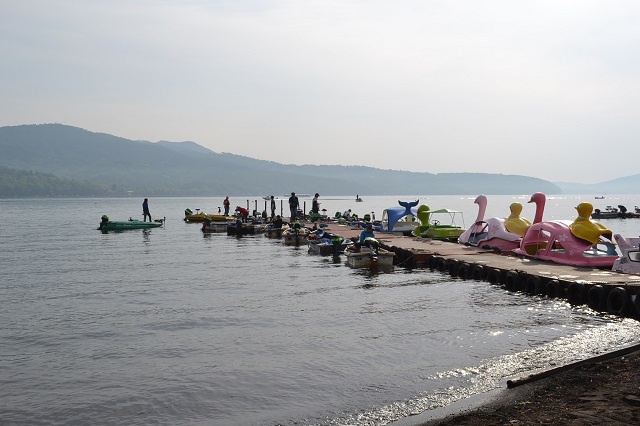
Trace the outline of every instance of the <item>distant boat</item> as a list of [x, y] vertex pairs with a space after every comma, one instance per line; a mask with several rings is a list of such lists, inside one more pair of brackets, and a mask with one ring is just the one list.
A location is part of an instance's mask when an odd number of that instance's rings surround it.
[[605, 196], [595, 196], [595, 199], [605, 199]]
[[361, 202], [363, 201], [362, 198], [357, 195], [355, 201], [357, 202]]

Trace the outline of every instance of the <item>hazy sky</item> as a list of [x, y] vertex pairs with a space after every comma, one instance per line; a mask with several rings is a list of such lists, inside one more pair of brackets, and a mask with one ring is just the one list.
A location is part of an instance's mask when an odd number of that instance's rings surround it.
[[640, 173], [640, 2], [608, 0], [399, 1], [277, 0], [255, 1], [137, 0], [0, 0], [0, 126], [26, 124], [61, 123], [136, 140], [194, 141], [217, 152], [228, 152], [282, 163], [359, 165], [424, 172], [479, 172], [528, 175], [554, 181], [593, 183]]

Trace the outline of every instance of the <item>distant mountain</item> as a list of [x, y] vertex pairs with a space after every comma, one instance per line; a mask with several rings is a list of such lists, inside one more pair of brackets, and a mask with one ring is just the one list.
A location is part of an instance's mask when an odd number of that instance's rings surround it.
[[597, 195], [608, 194], [636, 194], [640, 193], [640, 174], [618, 178], [600, 183], [594, 184], [590, 184], [568, 183], [564, 182], [556, 183], [557, 186], [560, 187], [563, 193], [578, 194], [593, 194]]
[[285, 194], [293, 190], [300, 193], [342, 195], [385, 195], [528, 194], [538, 191], [550, 194], [562, 193], [559, 185], [540, 179], [516, 175], [469, 173], [452, 173], [434, 174], [380, 169], [358, 166], [314, 165], [287, 165], [226, 153], [216, 153], [193, 142], [135, 141], [60, 124], [43, 124], [0, 127], [0, 167], [38, 172], [69, 180], [85, 181], [108, 189], [109, 195], [124, 195], [128, 191], [147, 196], [204, 196]]

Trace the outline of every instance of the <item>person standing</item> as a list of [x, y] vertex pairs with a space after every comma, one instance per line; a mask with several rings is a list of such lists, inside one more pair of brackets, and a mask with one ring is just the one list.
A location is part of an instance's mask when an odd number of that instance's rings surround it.
[[312, 212], [316, 214], [319, 214], [319, 210], [320, 204], [318, 201], [319, 195], [319, 193], [315, 193], [315, 195], [312, 201]]
[[271, 210], [271, 218], [273, 219], [275, 216], [276, 208], [276, 204], [275, 199], [273, 195], [272, 194], [270, 198], [271, 202], [271, 206], [270, 204]]
[[152, 222], [152, 220], [149, 209], [148, 204], [148, 198], [145, 198], [142, 204], [143, 214], [144, 222], [146, 222], [146, 219], [148, 215], [149, 221], [150, 222]]
[[291, 222], [292, 224], [295, 220], [297, 216], [297, 211], [299, 207], [299, 202], [298, 198], [295, 194], [295, 192], [291, 192], [291, 196], [289, 198], [289, 204], [291, 216]]
[[226, 196], [226, 197], [223, 202], [224, 210], [224, 215], [227, 216], [229, 215], [230, 203], [229, 196]]

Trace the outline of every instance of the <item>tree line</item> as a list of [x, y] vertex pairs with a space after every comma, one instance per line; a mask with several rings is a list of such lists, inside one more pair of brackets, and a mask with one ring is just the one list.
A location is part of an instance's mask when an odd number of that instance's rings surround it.
[[0, 197], [4, 198], [25, 197], [45, 197], [68, 196], [102, 196], [109, 195], [110, 192], [106, 186], [84, 181], [79, 181], [60, 178], [52, 174], [42, 173], [35, 171], [18, 170], [2, 167], [0, 167]]

